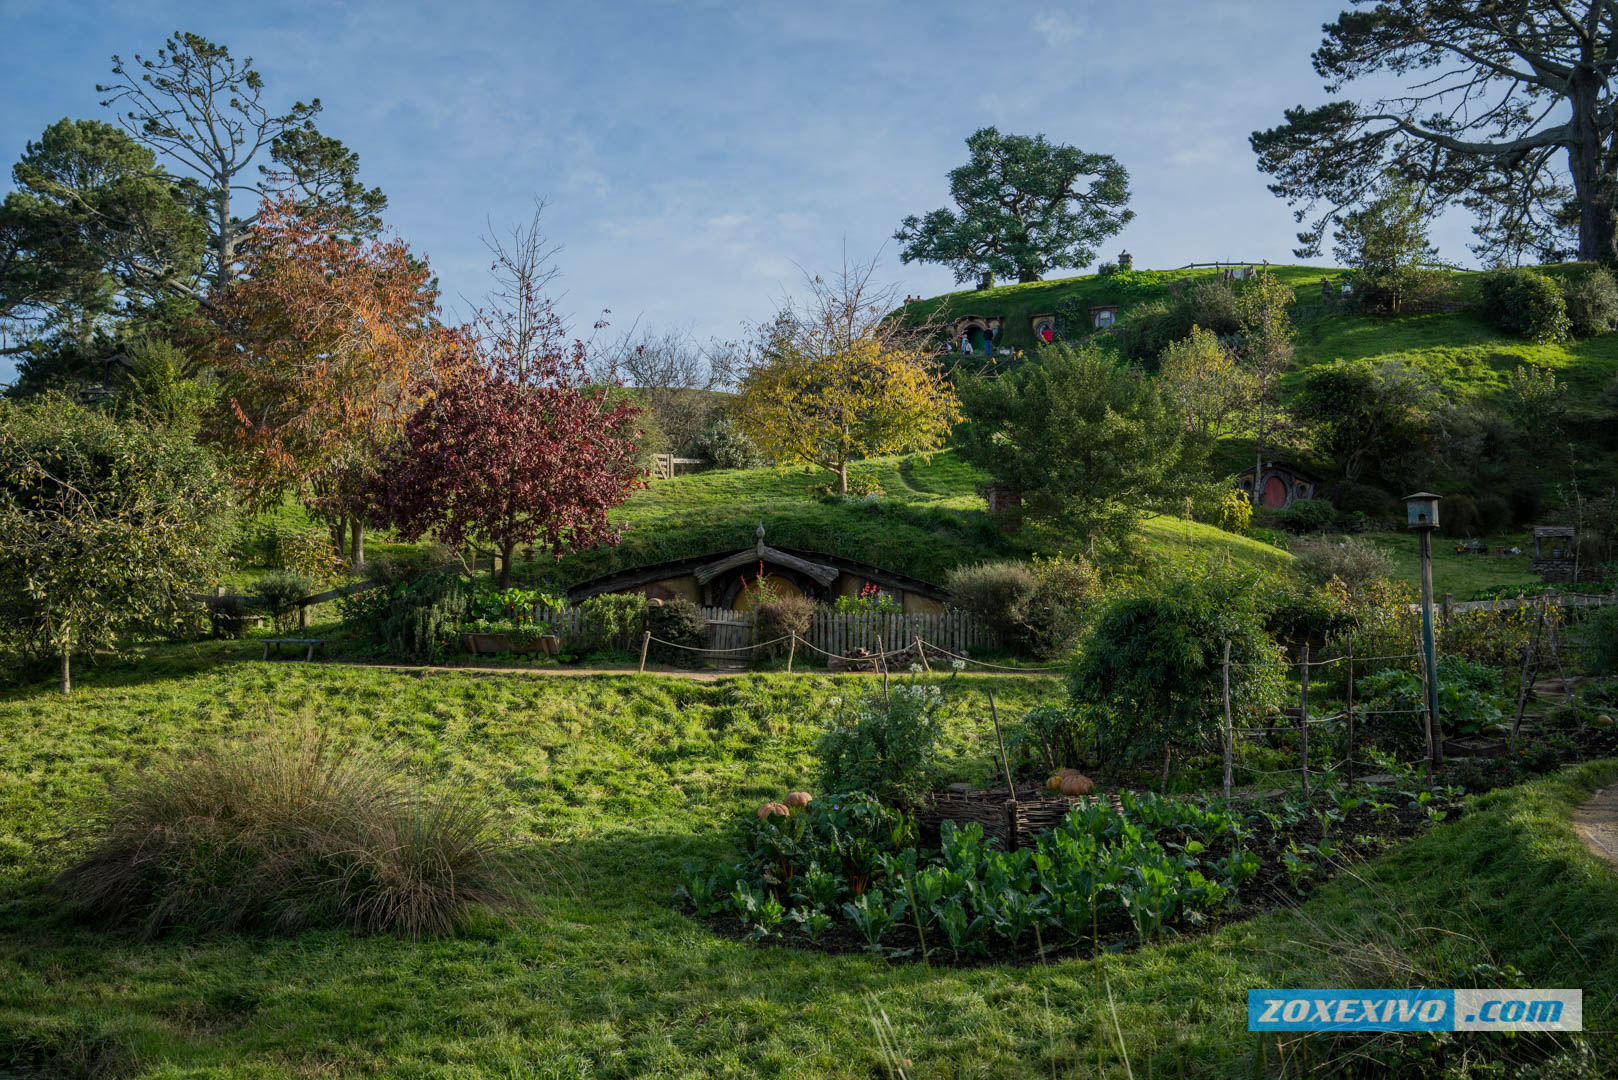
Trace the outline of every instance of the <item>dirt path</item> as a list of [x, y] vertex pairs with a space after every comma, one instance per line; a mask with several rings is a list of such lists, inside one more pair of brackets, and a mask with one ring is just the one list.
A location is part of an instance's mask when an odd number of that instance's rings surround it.
[[1575, 811], [1573, 820], [1576, 833], [1592, 853], [1606, 860], [1618, 871], [1618, 783], [1599, 792]]

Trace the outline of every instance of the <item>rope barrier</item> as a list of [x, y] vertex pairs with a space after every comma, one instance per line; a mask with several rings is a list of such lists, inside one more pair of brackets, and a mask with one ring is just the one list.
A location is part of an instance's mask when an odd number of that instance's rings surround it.
[[727, 649], [721, 649], [705, 647], [695, 647], [664, 640], [649, 636], [649, 641], [688, 651], [708, 653], [724, 653], [749, 652], [788, 640], [791, 634], [757, 644]]

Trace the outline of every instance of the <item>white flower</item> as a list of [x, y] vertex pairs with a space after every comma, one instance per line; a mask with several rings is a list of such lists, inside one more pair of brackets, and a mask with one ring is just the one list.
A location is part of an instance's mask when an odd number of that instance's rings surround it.
[[966, 666], [965, 661], [958, 659], [951, 660], [951, 666], [953, 670], [958, 671], [963, 670]]

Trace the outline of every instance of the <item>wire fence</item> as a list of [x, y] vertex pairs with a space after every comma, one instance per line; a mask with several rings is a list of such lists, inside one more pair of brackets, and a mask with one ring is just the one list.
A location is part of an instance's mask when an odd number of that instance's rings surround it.
[[745, 653], [754, 655], [784, 642], [788, 643], [787, 671], [792, 674], [794, 660], [798, 647], [823, 655], [831, 661], [842, 661], [845, 665], [871, 666], [874, 671], [886, 674], [894, 660], [913, 661], [929, 669], [928, 655], [945, 657], [964, 668], [977, 667], [1008, 673], [1025, 675], [1056, 674], [1067, 670], [1060, 666], [1035, 667], [1003, 665], [975, 659], [952, 651], [918, 635], [902, 648], [890, 649], [880, 646], [876, 652], [860, 651], [851, 656], [830, 651], [815, 644], [807, 638], [794, 632], [766, 641], [728, 648], [687, 645], [656, 637], [648, 631], [643, 633], [639, 669], [644, 672], [650, 646], [654, 644], [708, 656], [719, 656]]

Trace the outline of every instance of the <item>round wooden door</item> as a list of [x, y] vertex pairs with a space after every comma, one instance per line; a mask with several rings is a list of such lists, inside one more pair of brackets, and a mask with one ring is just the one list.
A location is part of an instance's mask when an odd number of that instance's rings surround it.
[[1273, 475], [1265, 479], [1260, 500], [1264, 506], [1270, 508], [1280, 508], [1285, 506], [1287, 502], [1287, 487], [1283, 480]]

